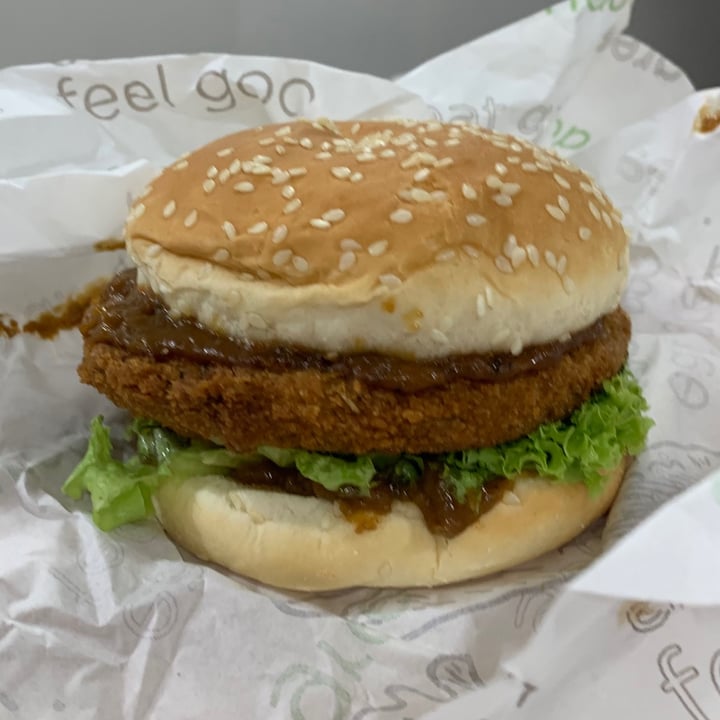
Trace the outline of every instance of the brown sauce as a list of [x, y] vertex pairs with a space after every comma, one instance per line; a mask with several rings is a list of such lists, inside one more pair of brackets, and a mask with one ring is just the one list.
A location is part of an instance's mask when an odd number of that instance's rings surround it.
[[17, 321], [4, 314], [0, 314], [0, 337], [5, 336], [12, 338], [21, 331], [20, 327]]
[[93, 248], [96, 252], [112, 252], [125, 249], [125, 241], [120, 239], [112, 238], [108, 238], [94, 243]]
[[52, 339], [62, 330], [72, 329], [80, 326], [82, 320], [90, 305], [98, 299], [107, 284], [107, 280], [97, 280], [91, 283], [78, 293], [70, 296], [63, 302], [57, 305], [50, 310], [42, 313], [22, 326], [22, 332], [36, 335], [44, 339]]
[[61, 331], [79, 327], [88, 309], [100, 296], [107, 285], [107, 279], [93, 281], [78, 293], [70, 296], [64, 301], [21, 325], [15, 320], [0, 313], [0, 336], [13, 337], [19, 333], [32, 334], [46, 340], [53, 339]]
[[604, 336], [608, 331], [603, 317], [587, 328], [572, 335], [569, 340], [527, 347], [517, 357], [509, 353], [494, 353], [459, 355], [427, 360], [418, 360], [369, 352], [357, 352], [330, 356], [297, 346], [284, 346], [232, 338], [215, 332], [191, 318], [172, 318], [164, 305], [149, 290], [137, 288], [135, 270], [129, 270], [116, 275], [80, 326], [89, 347], [97, 343], [106, 344], [158, 360], [181, 359], [200, 364], [217, 364], [267, 370], [275, 372], [295, 370], [331, 371], [362, 380], [366, 385], [407, 392], [416, 392], [460, 379], [479, 382], [497, 382], [552, 365], [565, 353], [581, 344]]
[[337, 502], [340, 509], [346, 519], [353, 524], [357, 533], [374, 530], [383, 516], [390, 513], [394, 501], [412, 502], [420, 509], [428, 529], [433, 534], [451, 538], [457, 536], [502, 499], [504, 493], [513, 487], [512, 481], [502, 478], [487, 481], [479, 492], [469, 495], [463, 503], [457, 501], [441, 477], [439, 467], [428, 463], [420, 479], [415, 484], [400, 484], [379, 473], [369, 496], [362, 496], [353, 488], [343, 488], [337, 492], [331, 492], [304, 477], [295, 468], [281, 468], [269, 461], [263, 460], [242, 467], [237, 473], [237, 479], [245, 485], [302, 496], [313, 496]]

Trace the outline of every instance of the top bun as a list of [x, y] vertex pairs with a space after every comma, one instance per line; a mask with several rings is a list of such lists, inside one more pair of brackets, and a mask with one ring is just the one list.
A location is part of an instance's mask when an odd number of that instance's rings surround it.
[[148, 283], [175, 313], [191, 316], [222, 333], [253, 340], [291, 344], [323, 352], [373, 351], [422, 358], [487, 351], [520, 352], [524, 346], [551, 341], [585, 327], [617, 306], [627, 278], [628, 241], [618, 212], [589, 176], [555, 154], [522, 140], [468, 124], [410, 121], [337, 122], [318, 120], [255, 128], [224, 137], [186, 156], [161, 173], [132, 208], [126, 227], [127, 248], [138, 268], [141, 282]]

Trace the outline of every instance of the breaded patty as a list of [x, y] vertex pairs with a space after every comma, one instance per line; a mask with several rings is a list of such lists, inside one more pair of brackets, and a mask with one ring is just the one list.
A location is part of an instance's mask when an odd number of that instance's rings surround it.
[[413, 393], [366, 385], [363, 381], [329, 370], [272, 370], [198, 363], [183, 359], [158, 360], [101, 343], [88, 346], [78, 371], [82, 381], [97, 388], [119, 406], [128, 409], [133, 415], [151, 418], [185, 436], [210, 439], [239, 452], [265, 445], [341, 453], [389, 452], [432, 453], [495, 445], [529, 433], [542, 423], [563, 418], [588, 398], [604, 380], [616, 374], [625, 362], [630, 335], [630, 320], [620, 308], [603, 319], [606, 332], [570, 350], [549, 366], [498, 382], [475, 382], [462, 379]]

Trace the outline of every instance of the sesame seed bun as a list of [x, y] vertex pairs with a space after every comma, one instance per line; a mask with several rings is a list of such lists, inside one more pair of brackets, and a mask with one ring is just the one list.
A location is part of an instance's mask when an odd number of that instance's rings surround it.
[[359, 349], [428, 358], [457, 353], [512, 352], [577, 331], [616, 308], [627, 278], [628, 241], [618, 213], [592, 179], [563, 159], [520, 140], [475, 126], [422, 122], [362, 121], [358, 122], [302, 121], [242, 131], [206, 145], [163, 171], [133, 208], [126, 227], [127, 248], [145, 281], [175, 313], [192, 316], [222, 333], [254, 340], [297, 345], [324, 352], [345, 352]]
[[248, 488], [221, 477], [203, 478], [163, 483], [155, 496], [157, 515], [169, 536], [202, 559], [209, 560], [248, 577], [282, 588], [319, 591], [356, 586], [394, 587], [433, 586], [482, 576], [520, 564], [558, 547], [574, 537], [607, 511], [617, 492], [627, 466], [626, 460], [609, 473], [601, 494], [591, 495], [582, 483], [556, 483], [536, 477], [517, 478], [513, 490], [461, 534], [451, 539], [430, 534], [416, 505], [395, 501], [392, 513], [381, 518], [377, 529], [359, 534], [332, 502], [312, 497], [304, 497]]

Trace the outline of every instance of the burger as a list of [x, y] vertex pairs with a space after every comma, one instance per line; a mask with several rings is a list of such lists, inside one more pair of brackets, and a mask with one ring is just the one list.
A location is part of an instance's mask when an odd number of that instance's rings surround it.
[[632, 456], [641, 450], [650, 424], [640, 388], [626, 366], [631, 326], [619, 303], [628, 275], [628, 239], [617, 210], [588, 175], [546, 149], [472, 124], [409, 120], [340, 122], [323, 119], [254, 128], [224, 137], [180, 158], [153, 181], [132, 206], [124, 232], [132, 268], [113, 277], [83, 318], [84, 352], [78, 375], [131, 415], [126, 437], [113, 440], [101, 417], [92, 422], [88, 451], [63, 488], [74, 499], [90, 492], [95, 523], [105, 530], [155, 514], [169, 536], [196, 556], [273, 586], [319, 591], [350, 586], [432, 586], [481, 576], [521, 563], [566, 543], [609, 509]]

